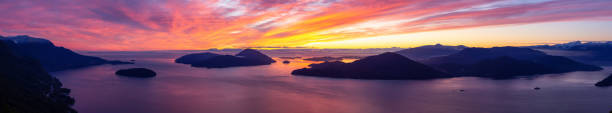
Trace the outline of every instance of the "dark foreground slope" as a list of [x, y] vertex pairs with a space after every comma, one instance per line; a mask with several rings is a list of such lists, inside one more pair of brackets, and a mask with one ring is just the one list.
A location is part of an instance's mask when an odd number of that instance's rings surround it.
[[0, 43], [0, 113], [75, 113], [77, 112], [70, 107], [74, 104], [74, 100], [68, 96], [69, 89], [62, 88], [62, 84], [55, 78], [50, 75], [40, 66], [36, 60], [31, 59], [14, 54], [15, 52], [9, 49], [9, 48], [5, 43]]
[[602, 87], [607, 87], [612, 86], [612, 74], [602, 80], [596, 83], [595, 86]]
[[565, 57], [548, 55], [542, 52], [527, 48], [507, 47], [495, 47], [493, 48], [467, 48], [457, 53], [446, 56], [432, 58], [424, 61], [424, 63], [450, 73], [460, 76], [478, 76], [483, 77], [504, 78], [525, 75], [544, 74], [561, 73], [577, 71], [598, 71], [603, 69], [597, 66], [580, 63]]
[[371, 56], [355, 61], [351, 63], [335, 62], [328, 62], [317, 64], [311, 64], [309, 68], [298, 69], [293, 71], [292, 74], [297, 75], [342, 78], [367, 79], [385, 79], [389, 80], [408, 79], [431, 79], [436, 78], [451, 77], [450, 75], [439, 71], [435, 69], [420, 63], [416, 62], [405, 57], [395, 53], [388, 52], [379, 55]]
[[174, 61], [178, 63], [190, 64], [194, 67], [218, 68], [245, 66], [268, 65], [277, 61], [260, 52], [253, 49], [246, 49], [235, 55], [220, 55], [212, 53], [203, 53], [191, 54], [183, 56]]
[[14, 51], [21, 56], [25, 56], [36, 59], [41, 63], [45, 70], [50, 71], [58, 71], [63, 70], [83, 67], [96, 65], [107, 64], [130, 64], [130, 62], [112, 61], [106, 60], [101, 58], [90, 56], [81, 55], [70, 50], [62, 47], [58, 47], [48, 40], [40, 38], [36, 38], [27, 36], [16, 36], [12, 37], [0, 38], [0, 41], [8, 45], [10, 49]]

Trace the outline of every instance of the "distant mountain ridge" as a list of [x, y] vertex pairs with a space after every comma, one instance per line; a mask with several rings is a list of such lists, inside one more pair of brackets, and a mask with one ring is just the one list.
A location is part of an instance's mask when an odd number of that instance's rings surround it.
[[439, 44], [435, 44], [437, 45], [429, 45], [412, 48], [402, 50], [394, 52], [400, 54], [414, 60], [418, 61], [428, 59], [434, 57], [444, 56], [459, 52], [460, 51], [468, 47], [462, 45], [456, 46], [447, 46]]
[[431, 58], [423, 62], [431, 64], [444, 63], [451, 63], [466, 64], [475, 63], [482, 60], [487, 59], [499, 57], [506, 56], [522, 60], [538, 57], [547, 56], [547, 54], [543, 52], [527, 48], [509, 47], [495, 47], [491, 48], [466, 48], [459, 52], [445, 56]]
[[574, 42], [570, 42], [561, 44], [548, 45], [544, 45], [528, 46], [529, 48], [546, 49], [551, 49], [570, 50], [578, 51], [587, 50], [608, 50], [612, 51], [612, 50], [609, 49], [612, 48], [612, 41], [608, 41], [592, 42], [572, 41]]
[[456, 74], [462, 76], [476, 76], [498, 78], [504, 78], [524, 75], [543, 74], [560, 73], [576, 71], [598, 71], [603, 69], [597, 66], [581, 63], [562, 56], [552, 56], [540, 51], [527, 48], [511, 47], [494, 47], [492, 48], [467, 48], [457, 53], [446, 56], [432, 58], [424, 61], [424, 63], [450, 73]]
[[32, 37], [25, 35], [19, 35], [21, 36], [7, 37], [0, 38], [0, 42], [4, 43], [18, 55], [26, 57], [30, 57], [39, 61], [42, 65], [47, 71], [58, 71], [63, 70], [83, 67], [96, 65], [107, 64], [130, 64], [130, 62], [115, 61], [111, 61], [107, 60], [97, 57], [81, 55], [70, 50], [62, 47], [58, 47], [54, 45], [51, 41], [45, 39]]
[[[612, 41], [591, 42], [573, 41], [575, 42], [570, 42], [562, 44], [548, 45], [527, 46], [530, 48], [542, 50], [553, 53], [559, 51], [566, 51], [570, 53], [558, 52], [563, 54], [557, 54], [559, 55], [566, 56], [570, 58], [584, 62], [600, 65], [612, 65]], [[576, 53], [571, 53], [572, 52], [578, 52]]]

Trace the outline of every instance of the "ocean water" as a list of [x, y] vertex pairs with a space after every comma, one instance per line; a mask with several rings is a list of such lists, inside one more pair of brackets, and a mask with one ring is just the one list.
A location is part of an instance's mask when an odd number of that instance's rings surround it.
[[[342, 79], [294, 76], [290, 74], [291, 70], [302, 68], [313, 62], [296, 59], [292, 59], [290, 64], [282, 64], [279, 56], [364, 56], [378, 53], [382, 51], [368, 52], [359, 51], [353, 52], [320, 52], [304, 51], [292, 53], [265, 51], [279, 62], [270, 65], [214, 69], [189, 67], [189, 65], [172, 63], [174, 59], [180, 56], [195, 51], [157, 51], [153, 52], [85, 52], [85, 54], [116, 60], [135, 60], [137, 64], [129, 65], [102, 65], [51, 73], [62, 81], [65, 87], [72, 89], [71, 95], [77, 100], [74, 106], [80, 113], [606, 113], [612, 110], [612, 88], [599, 88], [592, 85], [612, 73], [612, 67], [605, 67], [605, 70], [596, 72], [575, 72], [559, 74], [550, 74], [531, 77], [503, 80], [496, 80], [472, 77], [464, 77], [429, 80], [366, 80]], [[133, 67], [147, 67], [159, 73], [155, 78], [135, 78], [123, 77], [114, 75], [115, 70]], [[533, 90], [538, 86], [542, 90]], [[229, 55], [234, 52], [224, 52]]]

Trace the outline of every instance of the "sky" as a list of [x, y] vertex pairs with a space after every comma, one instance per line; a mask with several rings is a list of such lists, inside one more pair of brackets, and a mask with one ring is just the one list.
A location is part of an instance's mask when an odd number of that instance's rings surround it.
[[411, 47], [431, 44], [464, 45], [476, 47], [515, 46], [560, 43], [577, 40], [592, 41], [612, 40], [612, 0], [0, 0], [0, 36], [27, 35], [49, 39], [57, 45], [77, 50], [104, 51], [173, 50], [194, 50], [216, 48], [366, 48]]

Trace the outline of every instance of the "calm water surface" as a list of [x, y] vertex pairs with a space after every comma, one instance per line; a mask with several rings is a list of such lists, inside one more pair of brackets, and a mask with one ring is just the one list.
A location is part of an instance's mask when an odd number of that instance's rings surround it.
[[[261, 66], [215, 69], [195, 68], [188, 65], [172, 63], [174, 59], [187, 53], [180, 52], [101, 52], [86, 54], [119, 60], [137, 60], [135, 65], [104, 65], [51, 73], [62, 81], [66, 87], [72, 89], [71, 95], [75, 97], [76, 101], [75, 108], [82, 113], [605, 113], [612, 109], [612, 88], [597, 88], [592, 85], [612, 72], [612, 67], [608, 67], [604, 70], [599, 72], [576, 72], [561, 74], [552, 74], [529, 78], [523, 78], [508, 80], [495, 80], [471, 77], [465, 77], [430, 80], [363, 80], [323, 78], [294, 76], [289, 73], [294, 69], [302, 68], [313, 62], [309, 62], [296, 59], [289, 64], [280, 64], [281, 59], [275, 59], [280, 61], [271, 65]], [[114, 75], [115, 70], [133, 67], [144, 67], [152, 69], [159, 73], [156, 77], [147, 79], [122, 77]], [[289, 55], [277, 54], [271, 52], [267, 54], [276, 57]], [[541, 90], [533, 90], [534, 87], [541, 87]], [[461, 93], [457, 90], [466, 90]]]

